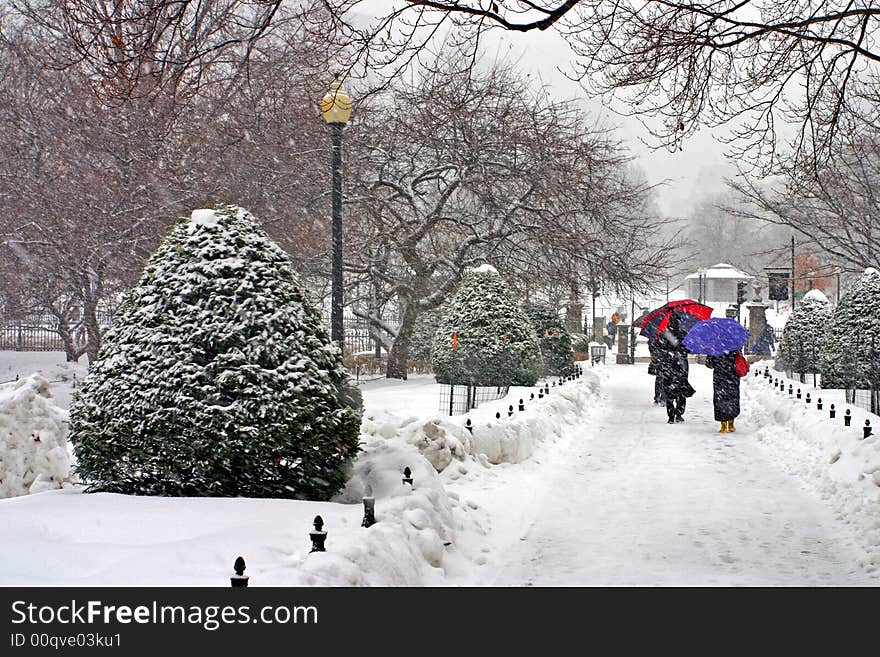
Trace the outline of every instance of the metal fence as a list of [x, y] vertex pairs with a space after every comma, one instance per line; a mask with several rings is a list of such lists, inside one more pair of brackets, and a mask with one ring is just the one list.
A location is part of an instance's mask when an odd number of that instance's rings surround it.
[[[791, 348], [787, 358], [782, 354], [777, 354], [777, 368], [785, 372], [787, 378], [797, 380], [805, 384], [811, 384], [813, 388], [820, 387], [822, 378], [819, 369], [819, 354], [815, 343], [809, 345], [797, 344]], [[880, 414], [880, 390], [872, 388], [844, 388], [846, 402], [874, 414]], [[876, 352], [872, 344], [871, 348], [865, 349], [855, 348], [855, 357], [851, 352], [845, 358], [852, 358], [851, 364], [856, 367], [868, 364], [868, 375], [866, 382], [880, 380], [880, 361], [876, 357]]]
[[509, 386], [482, 386], [460, 385], [449, 385], [443, 384], [440, 391], [440, 411], [449, 415], [457, 415], [466, 413], [484, 402], [497, 400], [506, 396], [509, 391]]
[[0, 324], [0, 350], [27, 351], [42, 351], [63, 350], [63, 343], [57, 330], [38, 321], [30, 320]]

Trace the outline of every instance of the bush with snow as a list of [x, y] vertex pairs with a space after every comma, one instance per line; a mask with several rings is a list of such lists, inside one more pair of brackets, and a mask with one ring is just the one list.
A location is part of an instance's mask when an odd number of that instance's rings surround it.
[[70, 480], [71, 459], [67, 441], [67, 413], [52, 402], [48, 380], [36, 374], [16, 382], [0, 385], [0, 499], [64, 487]]
[[196, 210], [190, 219], [181, 218], [151, 258], [135, 287], [127, 294], [107, 333], [101, 351], [70, 408], [70, 434], [78, 460], [77, 470], [91, 490], [156, 495], [279, 497], [326, 500], [343, 487], [349, 462], [357, 451], [361, 408], [345, 373], [339, 348], [332, 344], [319, 314], [302, 293], [287, 254], [268, 237], [249, 213], [232, 205], [211, 210]]
[[493, 267], [485, 265], [479, 268], [466, 271], [461, 284], [454, 295], [448, 300], [436, 327], [432, 349], [432, 366], [437, 382], [447, 384], [472, 384], [480, 386], [534, 385], [542, 371], [541, 353], [535, 329], [525, 312], [517, 305], [506, 283]]
[[820, 370], [822, 377], [822, 388], [839, 388], [880, 389], [880, 273], [870, 267], [859, 279], [849, 286], [831, 316], [820, 356]]
[[574, 365], [572, 345], [572, 337], [566, 328], [564, 322], [550, 306], [542, 304], [533, 304], [524, 308], [537, 332], [543, 363], [543, 376], [566, 376], [572, 373], [574, 369]]
[[821, 343], [827, 329], [831, 314], [831, 309], [827, 297], [819, 290], [812, 290], [804, 296], [803, 301], [790, 316], [784, 327], [782, 338], [780, 342], [777, 356], [778, 360], [783, 361], [788, 369], [801, 373], [819, 373], [819, 356], [821, 352]]

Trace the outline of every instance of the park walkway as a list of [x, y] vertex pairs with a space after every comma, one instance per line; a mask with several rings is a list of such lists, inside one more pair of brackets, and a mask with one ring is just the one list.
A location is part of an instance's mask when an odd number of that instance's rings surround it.
[[754, 442], [752, 428], [743, 424], [734, 435], [718, 435], [711, 404], [711, 371], [699, 365], [691, 365], [691, 381], [698, 393], [689, 402], [685, 424], [666, 425], [665, 409], [651, 404], [653, 379], [643, 365], [606, 367], [601, 404], [581, 429], [543, 453], [534, 467], [528, 489], [505, 495], [517, 504], [505, 503], [504, 485], [479, 502], [490, 509], [499, 535], [509, 537], [508, 545], [489, 557], [483, 584], [523, 586], [656, 585], [877, 585], [878, 581], [858, 567], [858, 553], [847, 530], [817, 498], [774, 464]]

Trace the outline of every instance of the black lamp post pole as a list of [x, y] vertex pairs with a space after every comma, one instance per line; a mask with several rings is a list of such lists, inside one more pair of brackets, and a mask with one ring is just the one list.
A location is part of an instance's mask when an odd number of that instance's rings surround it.
[[343, 278], [342, 274], [343, 264], [342, 231], [342, 136], [344, 123], [330, 123], [332, 142], [332, 279], [331, 302], [331, 339], [342, 348], [344, 343], [343, 316]]

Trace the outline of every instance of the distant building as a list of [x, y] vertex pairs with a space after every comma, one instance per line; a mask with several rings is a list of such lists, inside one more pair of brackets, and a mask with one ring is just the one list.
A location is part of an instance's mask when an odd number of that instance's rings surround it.
[[742, 281], [748, 283], [746, 301], [752, 301], [752, 283], [755, 277], [726, 263], [718, 263], [710, 268], [688, 275], [686, 281], [687, 297], [696, 300], [702, 299], [704, 303], [720, 310], [737, 301], [737, 283]]

